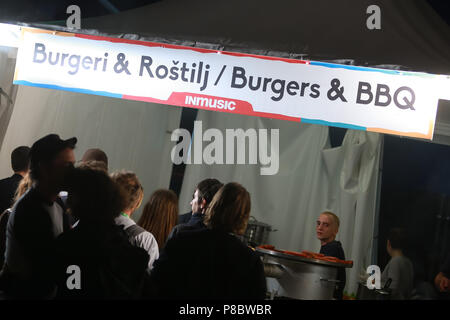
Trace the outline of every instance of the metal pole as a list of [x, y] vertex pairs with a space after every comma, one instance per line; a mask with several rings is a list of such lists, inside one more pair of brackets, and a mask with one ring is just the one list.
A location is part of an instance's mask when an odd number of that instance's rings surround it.
[[381, 195], [382, 177], [383, 167], [384, 145], [384, 134], [382, 134], [381, 138], [380, 151], [380, 155], [377, 186], [376, 201], [376, 205], [374, 223], [374, 229], [372, 243], [372, 265], [378, 265], [379, 232], [380, 210], [380, 201]]

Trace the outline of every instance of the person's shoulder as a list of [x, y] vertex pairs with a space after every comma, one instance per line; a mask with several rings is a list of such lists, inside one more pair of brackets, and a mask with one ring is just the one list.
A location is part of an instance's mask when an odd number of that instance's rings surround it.
[[9, 183], [9, 182], [11, 178], [12, 177], [5, 177], [7, 178], [0, 179], [0, 188], [2, 188]]
[[141, 233], [136, 236], [137, 243], [140, 244], [147, 249], [154, 247], [158, 248], [158, 245], [156, 239], [152, 233], [144, 229]]
[[343, 248], [341, 242], [336, 240], [334, 240], [322, 246], [324, 248], [331, 250], [343, 250]]
[[183, 224], [188, 222], [192, 216], [192, 212], [187, 212], [189, 213], [186, 213], [179, 215], [178, 219], [178, 223], [177, 225]]
[[[12, 216], [20, 216], [27, 213], [32, 207], [36, 205], [37, 201], [35, 194], [34, 195], [35, 191], [32, 189], [30, 189], [15, 203], [12, 209]], [[30, 215], [31, 216], [30, 218], [35, 215]]]
[[343, 252], [343, 247], [341, 242], [340, 241], [336, 241], [336, 240], [331, 243], [332, 245], [333, 246], [338, 250]]
[[181, 233], [184, 233], [190, 231], [194, 231], [198, 229], [195, 225], [192, 225], [185, 223], [177, 225], [176, 225], [173, 230], [173, 235], [177, 235]]
[[167, 245], [170, 241], [169, 247], [179, 247], [177, 246], [186, 247], [191, 246], [200, 243], [212, 241], [213, 235], [209, 229], [197, 229], [187, 228], [185, 229], [181, 229], [168, 240]]

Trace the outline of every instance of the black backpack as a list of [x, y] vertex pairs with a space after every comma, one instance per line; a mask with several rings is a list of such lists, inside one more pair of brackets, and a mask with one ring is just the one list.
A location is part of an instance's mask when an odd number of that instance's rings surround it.
[[136, 224], [133, 225], [125, 229], [124, 230], [128, 236], [130, 243], [134, 244], [132, 245], [137, 245], [136, 242], [136, 237], [142, 233], [146, 231], [145, 229]]

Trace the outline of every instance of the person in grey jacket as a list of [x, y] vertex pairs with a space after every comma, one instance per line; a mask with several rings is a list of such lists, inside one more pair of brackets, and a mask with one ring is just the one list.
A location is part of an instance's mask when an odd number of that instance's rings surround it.
[[155, 238], [152, 234], [136, 224], [131, 218], [132, 213], [139, 208], [142, 202], [144, 193], [143, 188], [138, 179], [135, 173], [128, 171], [119, 171], [111, 174], [112, 180], [121, 187], [124, 192], [125, 198], [125, 208], [118, 217], [115, 218], [116, 225], [122, 225], [129, 238], [131, 243], [146, 250], [149, 256], [148, 270], [149, 273], [153, 266], [153, 262], [159, 257], [159, 249], [158, 244]]
[[403, 229], [395, 228], [390, 230], [387, 242], [387, 250], [391, 258], [382, 273], [381, 278], [382, 287], [386, 283], [389, 278], [393, 280], [389, 288], [392, 290], [391, 299], [396, 300], [404, 300], [409, 298], [413, 289], [413, 266], [409, 258], [404, 255], [403, 251], [405, 247], [406, 237]]

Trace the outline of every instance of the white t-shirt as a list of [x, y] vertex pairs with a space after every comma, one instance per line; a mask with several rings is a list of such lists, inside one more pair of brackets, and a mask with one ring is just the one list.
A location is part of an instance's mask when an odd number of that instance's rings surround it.
[[47, 211], [52, 221], [53, 229], [53, 233], [55, 237], [55, 238], [60, 235], [63, 231], [63, 210], [60, 205], [59, 206], [56, 202], [52, 202], [54, 203], [50, 206], [43, 204], [44, 209]]

